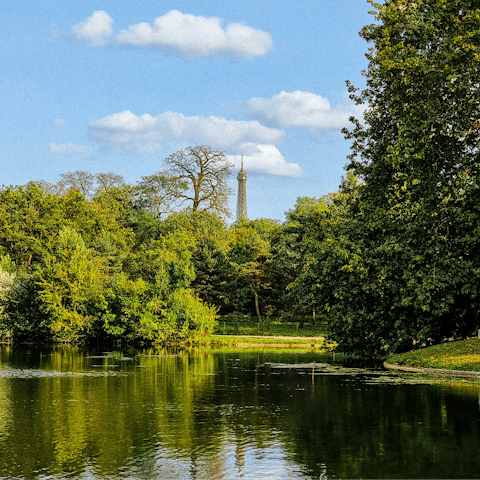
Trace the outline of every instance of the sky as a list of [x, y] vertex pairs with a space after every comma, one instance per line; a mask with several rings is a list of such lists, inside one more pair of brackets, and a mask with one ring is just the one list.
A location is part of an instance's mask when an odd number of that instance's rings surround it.
[[[235, 167], [230, 184], [236, 190], [236, 178], [242, 152], [247, 176], [248, 218], [274, 218], [282, 221], [299, 196], [319, 197], [338, 189], [351, 146], [341, 133], [351, 115], [361, 118], [362, 110], [347, 97], [346, 79], [362, 89], [366, 83], [361, 71], [367, 68], [366, 52], [369, 46], [358, 34], [363, 25], [374, 22], [367, 0], [239, 0], [232, 2], [213, 0], [136, 0], [42, 0], [4, 1], [0, 21], [0, 185], [21, 185], [33, 180], [58, 181], [60, 173], [78, 170], [118, 173], [131, 183], [162, 169], [162, 160], [179, 149], [199, 143], [224, 152]], [[231, 196], [230, 207], [235, 214], [236, 195]]]

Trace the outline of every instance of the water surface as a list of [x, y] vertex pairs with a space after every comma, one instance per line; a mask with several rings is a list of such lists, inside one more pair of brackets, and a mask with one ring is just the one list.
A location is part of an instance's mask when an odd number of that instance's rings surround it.
[[247, 351], [151, 349], [147, 350], [94, 351], [73, 347], [44, 348], [0, 346], [0, 478], [19, 479], [218, 479], [416, 478], [480, 478], [480, 437], [479, 384], [456, 380], [444, 381], [429, 377], [386, 372], [378, 365], [357, 364], [311, 351]]

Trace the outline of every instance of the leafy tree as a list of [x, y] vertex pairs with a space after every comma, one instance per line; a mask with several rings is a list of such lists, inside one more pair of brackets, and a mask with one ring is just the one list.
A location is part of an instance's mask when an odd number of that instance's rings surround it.
[[141, 181], [137, 183], [134, 193], [135, 199], [135, 204], [141, 209], [151, 213], [159, 218], [173, 213], [183, 204], [184, 200], [183, 195], [188, 189], [188, 183], [174, 178], [170, 178], [159, 172], [151, 175], [141, 177]]
[[49, 314], [49, 327], [56, 340], [71, 342], [90, 336], [94, 323], [99, 320], [99, 314], [106, 305], [103, 294], [104, 282], [100, 265], [86, 246], [80, 234], [71, 228], [64, 227], [59, 234], [54, 256], [47, 259], [45, 267], [39, 269], [39, 280], [40, 288], [38, 300], [42, 303], [41, 309]]
[[232, 228], [232, 237], [228, 257], [235, 273], [230, 286], [231, 305], [234, 311], [244, 311], [250, 303], [253, 295], [253, 305], [260, 324], [261, 318], [261, 302], [265, 311], [271, 314], [274, 309], [271, 300], [272, 278], [269, 263], [271, 254], [270, 243], [271, 238], [280, 227], [276, 221], [268, 219], [250, 220], [243, 219]]
[[209, 304], [217, 306], [223, 314], [227, 312], [229, 299], [228, 286], [234, 273], [233, 268], [229, 261], [227, 253], [230, 247], [230, 234], [223, 219], [212, 213], [204, 212], [177, 213], [170, 216], [159, 225], [162, 235], [181, 231], [194, 241], [191, 244], [191, 260], [195, 275], [190, 286], [200, 298]]
[[468, 1], [421, 0], [415, 1], [388, 0], [382, 4], [374, 2], [377, 23], [364, 27], [360, 35], [373, 45], [368, 54], [367, 87], [359, 95], [349, 86], [353, 98], [367, 105], [364, 124], [359, 123], [346, 137], [353, 140], [349, 168], [366, 183], [348, 210], [346, 230], [335, 238], [341, 249], [336, 256], [336, 271], [349, 274], [332, 277], [338, 287], [330, 303], [333, 332], [344, 350], [359, 354], [381, 355], [451, 338], [460, 338], [471, 334], [480, 325], [479, 282], [479, 191], [476, 179], [479, 173], [480, 97], [478, 74], [480, 63], [480, 7]]
[[14, 277], [10, 288], [4, 291], [4, 294], [0, 300], [1, 305], [0, 322], [0, 338], [12, 341], [21, 341], [44, 340], [52, 338], [52, 333], [48, 326], [48, 313], [40, 309], [40, 303], [38, 299], [40, 288], [38, 283], [40, 279], [37, 272], [33, 273], [28, 273], [23, 269], [17, 271]]
[[106, 331], [113, 335], [120, 335], [131, 339], [136, 338], [153, 341], [161, 341], [169, 339], [185, 339], [212, 330], [216, 322], [216, 308], [205, 306], [188, 287], [195, 276], [191, 261], [191, 249], [193, 240], [181, 230], [166, 235], [141, 246], [139, 250], [132, 253], [130, 261], [126, 262], [125, 271], [113, 278], [112, 291], [108, 299], [110, 313], [104, 317]]
[[321, 214], [327, 210], [329, 198], [321, 198], [299, 197], [293, 209], [286, 213], [287, 218], [280, 235], [276, 236], [272, 242], [272, 250], [271, 267], [277, 297], [282, 298], [281, 308], [286, 315], [300, 314], [304, 318], [307, 314], [315, 322], [316, 306], [317, 300], [311, 291], [302, 283], [302, 289], [298, 283], [294, 283], [305, 266], [311, 249], [311, 243], [320, 226], [318, 219]]
[[122, 202], [116, 199], [105, 197], [97, 203], [88, 203], [83, 195], [73, 190], [61, 197], [41, 191], [33, 182], [24, 187], [8, 187], [0, 191], [0, 247], [18, 267], [26, 268], [30, 272], [36, 269], [53, 250], [59, 230], [67, 226], [73, 228], [81, 235], [87, 246], [101, 252], [105, 259], [112, 263], [112, 267], [122, 261], [122, 257], [133, 245], [133, 233], [125, 224], [125, 214]]

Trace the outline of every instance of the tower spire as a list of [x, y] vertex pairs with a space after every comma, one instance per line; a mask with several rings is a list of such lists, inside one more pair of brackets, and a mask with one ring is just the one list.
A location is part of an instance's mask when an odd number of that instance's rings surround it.
[[239, 221], [243, 218], [247, 219], [247, 206], [246, 187], [247, 175], [244, 169], [243, 154], [242, 152], [241, 159], [241, 168], [237, 176], [238, 186], [237, 201], [237, 205], [236, 220]]

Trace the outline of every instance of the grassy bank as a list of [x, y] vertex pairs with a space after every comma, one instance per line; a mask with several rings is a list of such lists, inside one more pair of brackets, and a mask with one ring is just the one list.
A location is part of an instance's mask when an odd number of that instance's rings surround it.
[[425, 368], [433, 368], [451, 370], [474, 371], [480, 371], [480, 341], [476, 338], [467, 339], [467, 340], [445, 343], [402, 354], [392, 355], [386, 359], [386, 363], [410, 367]]
[[223, 335], [210, 335], [205, 337], [200, 337], [193, 343], [200, 346], [221, 347], [278, 347], [282, 348], [289, 347], [296, 348], [294, 347], [313, 348], [331, 349], [336, 345], [322, 337], [313, 338], [289, 338], [285, 337], [281, 338], [274, 338], [266, 336], [245, 336]]

